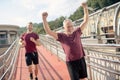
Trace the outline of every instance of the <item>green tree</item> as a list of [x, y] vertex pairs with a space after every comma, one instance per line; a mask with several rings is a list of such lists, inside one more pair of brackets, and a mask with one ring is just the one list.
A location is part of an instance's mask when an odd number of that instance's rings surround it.
[[100, 9], [100, 8], [99, 4], [97, 0], [88, 0], [88, 2], [87, 2], [89, 7], [94, 8], [92, 9], [98, 8], [96, 9]]
[[71, 14], [69, 18], [74, 21], [83, 17], [83, 13], [84, 15], [82, 7], [79, 7], [72, 15]]

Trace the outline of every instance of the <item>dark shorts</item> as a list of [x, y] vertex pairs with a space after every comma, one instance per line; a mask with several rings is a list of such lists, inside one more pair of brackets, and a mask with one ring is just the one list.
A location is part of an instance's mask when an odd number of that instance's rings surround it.
[[87, 72], [86, 63], [84, 57], [78, 60], [66, 62], [69, 74], [70, 74], [71, 80], [78, 80], [83, 78], [87, 78]]
[[25, 54], [26, 62], [27, 66], [32, 65], [32, 63], [35, 65], [39, 63], [38, 57], [38, 53], [36, 52], [30, 52], [32, 53], [27, 53]]

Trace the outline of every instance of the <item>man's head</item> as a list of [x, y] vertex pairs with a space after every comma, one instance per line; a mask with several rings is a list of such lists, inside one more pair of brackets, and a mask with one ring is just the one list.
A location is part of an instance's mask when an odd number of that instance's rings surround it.
[[27, 26], [27, 30], [30, 31], [34, 30], [33, 29], [33, 23], [31, 22], [29, 22]]
[[63, 26], [65, 30], [65, 32], [70, 33], [73, 31], [73, 25], [72, 20], [68, 19], [65, 19], [63, 22]]

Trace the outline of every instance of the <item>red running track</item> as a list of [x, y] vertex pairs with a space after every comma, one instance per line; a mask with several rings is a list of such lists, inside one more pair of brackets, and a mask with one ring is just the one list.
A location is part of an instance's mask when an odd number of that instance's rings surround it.
[[[65, 62], [61, 61], [63, 60], [58, 60], [57, 56], [53, 54], [48, 50], [46, 49], [42, 46], [38, 47], [37, 46], [39, 57], [39, 69], [38, 76], [38, 80], [70, 80], [69, 76]], [[25, 52], [24, 48], [20, 48], [18, 60], [17, 70], [16, 71], [15, 80], [30, 80], [29, 77], [28, 69], [25, 62]], [[34, 71], [34, 67], [33, 65], [33, 69]]]

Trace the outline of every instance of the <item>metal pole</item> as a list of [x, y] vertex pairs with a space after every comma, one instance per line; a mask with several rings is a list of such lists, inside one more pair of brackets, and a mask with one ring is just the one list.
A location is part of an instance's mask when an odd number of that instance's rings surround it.
[[[120, 42], [119, 38], [120, 40], [120, 34], [118, 34], [118, 32], [119, 30], [120, 32], [120, 29], [118, 30], [118, 26], [117, 27], [118, 21], [117, 19], [119, 14], [120, 8], [120, 3], [116, 9], [114, 19], [113, 29], [114, 27], [115, 36], [116, 44], [119, 44]], [[120, 48], [116, 48], [116, 52], [119, 52], [120, 50]]]

